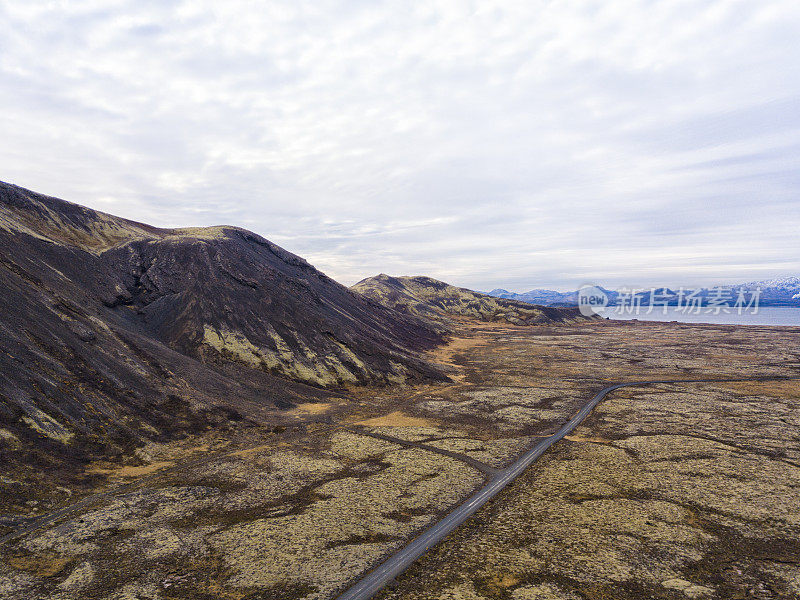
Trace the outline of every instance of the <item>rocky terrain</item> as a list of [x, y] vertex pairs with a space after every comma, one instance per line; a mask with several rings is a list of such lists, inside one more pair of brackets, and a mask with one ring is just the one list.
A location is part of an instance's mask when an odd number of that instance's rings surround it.
[[[137, 452], [144, 464], [138, 469], [95, 463], [125, 487], [77, 512], [0, 547], [0, 599], [74, 599], [330, 599], [387, 554], [403, 544], [543, 436], [551, 434], [597, 390], [615, 381], [664, 377], [799, 375], [799, 329], [592, 321], [579, 325], [534, 327], [475, 321], [463, 324], [450, 343], [425, 355], [450, 374], [451, 381], [379, 388], [359, 387], [325, 402], [303, 403], [288, 411], [285, 429], [248, 428], [222, 439], [211, 430], [177, 442], [150, 443]], [[792, 598], [798, 594], [796, 481], [800, 480], [800, 443], [795, 432], [800, 414], [798, 382], [659, 385], [616, 392], [601, 404], [586, 423], [405, 574], [380, 597], [398, 599], [534, 599], [538, 600]], [[193, 464], [199, 448], [209, 459]]]
[[352, 289], [384, 305], [406, 314], [422, 317], [441, 324], [446, 329], [452, 325], [452, 317], [467, 317], [487, 321], [497, 321], [520, 325], [531, 325], [555, 322], [566, 323], [586, 320], [577, 309], [533, 306], [524, 302], [498, 298], [463, 288], [459, 288], [431, 278], [422, 276], [410, 277], [394, 277], [382, 274], [357, 282]]
[[[376, 596], [383, 600], [489, 600], [534, 600], [745, 599], [778, 600], [800, 598], [800, 508], [795, 500], [800, 484], [800, 384], [796, 381], [733, 383], [666, 384], [619, 390], [600, 403], [588, 420], [454, 534], [400, 577], [395, 587]], [[518, 386], [537, 370], [534, 380], [562, 381], [592, 372], [611, 381], [664, 377], [745, 377], [749, 375], [800, 375], [800, 356], [795, 345], [800, 338], [800, 329], [649, 324], [608, 324], [569, 333], [553, 331], [551, 336], [497, 333], [492, 342], [462, 355], [475, 383]], [[496, 343], [502, 346], [504, 357], [491, 356]]]

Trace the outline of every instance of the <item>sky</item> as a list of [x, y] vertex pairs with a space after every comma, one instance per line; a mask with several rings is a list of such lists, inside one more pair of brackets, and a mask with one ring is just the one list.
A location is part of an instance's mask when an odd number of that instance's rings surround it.
[[238, 224], [298, 254], [345, 285], [378, 273], [431, 276], [474, 289], [574, 289], [588, 281], [613, 286], [690, 285], [742, 282], [800, 273], [800, 4], [795, 0], [694, 1], [540, 0], [312, 1], [237, 2], [118, 0], [62, 2], [0, 0], [0, 180], [161, 227]]

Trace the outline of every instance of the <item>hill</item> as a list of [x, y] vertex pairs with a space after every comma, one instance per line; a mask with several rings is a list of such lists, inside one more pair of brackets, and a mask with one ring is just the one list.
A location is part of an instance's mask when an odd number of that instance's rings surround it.
[[306, 262], [254, 233], [235, 227], [161, 229], [106, 214], [0, 182], [0, 401], [0, 460], [30, 469], [87, 460], [93, 456], [119, 456], [147, 440], [159, 439], [244, 418], [268, 422], [298, 401], [328, 395], [322, 390], [348, 384], [376, 384], [444, 377], [414, 355], [441, 342], [440, 334], [423, 321], [386, 308], [338, 284]]
[[458, 287], [425, 276], [405, 277], [394, 277], [382, 274], [357, 282], [352, 289], [384, 305], [406, 314], [431, 320], [439, 324], [442, 329], [447, 329], [450, 317], [459, 316], [475, 318], [486, 321], [500, 321], [518, 325], [529, 325], [558, 322], [565, 323], [587, 319], [575, 308], [557, 308], [533, 305], [519, 301], [493, 297], [489, 295]]

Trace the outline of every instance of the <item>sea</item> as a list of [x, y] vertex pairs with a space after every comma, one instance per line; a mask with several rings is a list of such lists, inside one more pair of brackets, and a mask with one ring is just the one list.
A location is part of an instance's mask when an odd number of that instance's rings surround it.
[[699, 314], [692, 312], [682, 312], [673, 307], [668, 307], [665, 315], [662, 307], [655, 307], [648, 315], [646, 306], [636, 314], [620, 313], [614, 305], [598, 312], [601, 316], [617, 320], [628, 320], [637, 319], [641, 321], [674, 321], [690, 323], [790, 326], [800, 326], [800, 307], [759, 307], [757, 312], [747, 311], [740, 314], [734, 309], [730, 309], [730, 312], [721, 311], [717, 314], [714, 309], [702, 308]]

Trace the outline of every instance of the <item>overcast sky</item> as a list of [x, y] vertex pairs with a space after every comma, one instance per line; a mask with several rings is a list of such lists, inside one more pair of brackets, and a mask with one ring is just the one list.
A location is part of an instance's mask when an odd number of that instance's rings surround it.
[[477, 289], [572, 288], [589, 281], [609, 285], [687, 284], [746, 281], [800, 272], [800, 5], [797, 0], [689, 1], [388, 1], [237, 2], [163, 1], [41, 2], [0, 0], [0, 179], [126, 217], [163, 226], [233, 224], [246, 227], [304, 257], [346, 285], [373, 274], [425, 274]]

